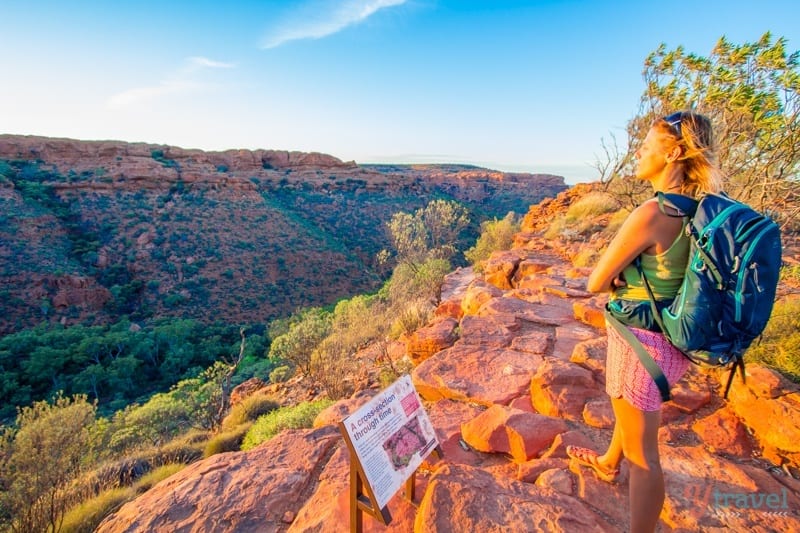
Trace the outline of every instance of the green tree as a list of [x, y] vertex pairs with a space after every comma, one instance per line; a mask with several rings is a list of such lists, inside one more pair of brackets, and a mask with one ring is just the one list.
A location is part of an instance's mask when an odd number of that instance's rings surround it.
[[[798, 172], [800, 165], [800, 52], [788, 52], [786, 38], [774, 39], [768, 31], [756, 42], [736, 45], [721, 37], [708, 57], [686, 52], [682, 46], [669, 51], [663, 43], [645, 59], [643, 75], [646, 85], [638, 113], [627, 125], [628, 146], [621, 151], [615, 143], [605, 144], [607, 154], [595, 164], [605, 182], [634, 173], [634, 153], [654, 120], [675, 110], [692, 109], [709, 117], [714, 125], [719, 165], [729, 180], [726, 189], [731, 196], [746, 202], [761, 211], [772, 211], [783, 226], [796, 226], [800, 213], [800, 198], [798, 194]], [[635, 199], [642, 190], [633, 187], [632, 180], [615, 180], [618, 191]]]
[[331, 325], [331, 315], [320, 308], [309, 308], [296, 313], [291, 319], [287, 332], [275, 338], [270, 348], [269, 357], [273, 359], [281, 359], [289, 362], [306, 374], [311, 375], [311, 366], [312, 354], [322, 340], [329, 336]]
[[398, 264], [406, 264], [416, 269], [429, 259], [442, 259], [449, 260], [457, 251], [456, 244], [462, 231], [468, 226], [469, 220], [467, 209], [455, 202], [443, 200], [433, 200], [426, 207], [418, 209], [414, 214], [402, 212], [396, 213], [388, 223], [391, 243], [395, 251]]
[[86, 396], [77, 396], [70, 398], [59, 396], [51, 403], [43, 401], [20, 409], [16, 421], [17, 430], [8, 429], [4, 432], [0, 453], [0, 475], [5, 485], [0, 493], [0, 505], [4, 514], [8, 513], [11, 517], [10, 526], [12, 531], [29, 533], [51, 531], [59, 531], [69, 503], [68, 485], [81, 471], [83, 459], [90, 443], [89, 430], [95, 418], [95, 406], [87, 401]]

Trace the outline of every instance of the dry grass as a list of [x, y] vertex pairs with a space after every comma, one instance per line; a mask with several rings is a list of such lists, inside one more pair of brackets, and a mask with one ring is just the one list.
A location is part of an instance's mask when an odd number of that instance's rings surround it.
[[800, 298], [790, 298], [776, 303], [769, 322], [763, 333], [761, 340], [756, 342], [746, 353], [745, 362], [757, 362], [773, 368], [796, 383], [800, 383]]

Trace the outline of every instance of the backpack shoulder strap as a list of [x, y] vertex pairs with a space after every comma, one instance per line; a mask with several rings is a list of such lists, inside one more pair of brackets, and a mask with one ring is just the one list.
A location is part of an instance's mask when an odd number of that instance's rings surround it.
[[642, 344], [627, 327], [606, 310], [605, 315], [608, 325], [614, 328], [628, 343], [637, 355], [642, 365], [647, 371], [658, 387], [662, 399], [665, 403], [670, 400], [670, 387], [666, 377], [661, 369], [650, 354]]
[[670, 193], [665, 193], [658, 191], [656, 195], [661, 212], [670, 216], [676, 216], [668, 214], [664, 209], [665, 204], [681, 213], [677, 216], [687, 216], [691, 217], [695, 214], [699, 202], [692, 198], [683, 195]]

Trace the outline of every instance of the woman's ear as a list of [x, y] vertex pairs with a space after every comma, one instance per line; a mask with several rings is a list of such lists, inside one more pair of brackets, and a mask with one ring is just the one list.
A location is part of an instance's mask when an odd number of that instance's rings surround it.
[[679, 145], [675, 145], [667, 152], [665, 157], [667, 164], [672, 163], [680, 159], [683, 154], [683, 147]]

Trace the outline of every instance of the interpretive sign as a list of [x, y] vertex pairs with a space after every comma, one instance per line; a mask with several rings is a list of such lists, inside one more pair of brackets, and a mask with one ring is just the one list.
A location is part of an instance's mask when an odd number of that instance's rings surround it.
[[[432, 426], [409, 375], [404, 375], [340, 423], [340, 428], [351, 450], [351, 471], [358, 477], [363, 474], [369, 498], [377, 509], [367, 509], [372, 512], [380, 511], [385, 520], [388, 516], [384, 509], [391, 498], [416, 470], [423, 461], [439, 444]], [[351, 479], [351, 483], [360, 484], [361, 479]]]

